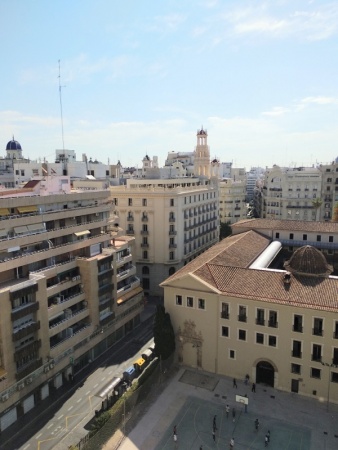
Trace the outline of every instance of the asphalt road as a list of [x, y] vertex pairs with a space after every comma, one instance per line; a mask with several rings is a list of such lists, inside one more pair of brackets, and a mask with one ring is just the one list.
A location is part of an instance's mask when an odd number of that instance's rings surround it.
[[99, 394], [113, 378], [122, 374], [153, 341], [153, 320], [151, 316], [129, 335], [117, 343], [85, 369], [76, 376], [69, 388], [44, 407], [38, 406], [30, 412], [29, 420], [22, 424], [14, 424], [11, 428], [12, 433], [8, 436], [8, 432], [0, 438], [0, 448], [8, 450], [67, 450], [71, 444], [76, 444], [81, 438], [87, 434], [89, 422], [95, 415], [95, 410], [101, 408], [102, 399]]

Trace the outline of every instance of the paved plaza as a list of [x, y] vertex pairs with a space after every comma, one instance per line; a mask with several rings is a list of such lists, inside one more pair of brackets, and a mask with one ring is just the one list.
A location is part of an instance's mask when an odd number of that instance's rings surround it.
[[[251, 386], [245, 384], [243, 380], [237, 380], [237, 389], [233, 387], [233, 379], [182, 367], [149, 409], [144, 411], [144, 415], [138, 424], [123, 441], [119, 448], [121, 450], [161, 450], [178, 449], [187, 450], [194, 449], [199, 450], [202, 444], [203, 450], [214, 449], [229, 449], [230, 440], [233, 436], [235, 443], [234, 450], [241, 449], [256, 450], [265, 448], [265, 434], [270, 430], [270, 441], [267, 448], [275, 450], [331, 450], [338, 449], [338, 406], [330, 404], [327, 412], [327, 403], [319, 399], [302, 397], [296, 394], [283, 392], [260, 385], [256, 385], [256, 393], [251, 392]], [[236, 402], [236, 395], [244, 396], [246, 394], [249, 400], [247, 413], [244, 409], [244, 405]], [[213, 428], [213, 419], [216, 414], [215, 443], [212, 434]], [[173, 440], [173, 429], [176, 424], [177, 442]], [[256, 418], [260, 423], [258, 431], [254, 428]], [[111, 446], [108, 442], [104, 449], [114, 448], [112, 439]], [[227, 418], [225, 404], [229, 404], [230, 410]], [[233, 422], [233, 411], [234, 407], [236, 415]]]

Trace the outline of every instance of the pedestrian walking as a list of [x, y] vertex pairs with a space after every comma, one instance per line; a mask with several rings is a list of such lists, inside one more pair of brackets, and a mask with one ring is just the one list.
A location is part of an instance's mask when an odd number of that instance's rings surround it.
[[270, 431], [268, 430], [267, 434], [268, 442], [270, 442]]
[[173, 430], [173, 434], [176, 435], [177, 433], [177, 427], [178, 426], [174, 425]]
[[[245, 413], [247, 413], [247, 405], [248, 407], [247, 403], [244, 404], [245, 408]], [[247, 394], [245, 394], [245, 398], [247, 398]]]
[[234, 449], [234, 438], [231, 438], [229, 445], [230, 450]]
[[233, 407], [232, 412], [233, 422], [235, 422], [236, 414], [236, 409], [234, 408]]
[[203, 446], [201, 445], [199, 450], [203, 450]]
[[233, 387], [237, 389], [237, 383], [236, 378], [233, 378]]
[[245, 379], [244, 383], [245, 381], [245, 385], [249, 385], [248, 384], [250, 378], [249, 374], [246, 374]]
[[212, 433], [214, 444], [216, 441], [216, 437], [215, 432], [213, 429]]
[[255, 421], [255, 427], [256, 431], [258, 431], [259, 425], [259, 421], [257, 418]]
[[256, 387], [255, 383], [252, 383], [252, 392], [255, 393], [256, 391], [255, 392]]
[[173, 437], [175, 444], [177, 441], [177, 434], [174, 434]]
[[269, 440], [267, 435], [265, 435], [265, 447], [269, 446], [268, 445]]
[[217, 431], [216, 418], [218, 416], [215, 415], [213, 419], [213, 430], [216, 432]]
[[230, 408], [228, 404], [226, 406], [226, 418], [228, 419]]

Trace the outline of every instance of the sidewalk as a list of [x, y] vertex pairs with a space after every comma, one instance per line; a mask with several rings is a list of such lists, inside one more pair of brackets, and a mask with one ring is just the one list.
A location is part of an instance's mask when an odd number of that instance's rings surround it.
[[[251, 416], [268, 417], [294, 427], [304, 428], [308, 429], [311, 436], [311, 446], [305, 450], [332, 449], [338, 448], [338, 406], [330, 403], [329, 412], [326, 411], [326, 403], [322, 403], [317, 399], [303, 397], [290, 393], [282, 392], [272, 388], [257, 385], [256, 393], [252, 393], [250, 387], [245, 385], [243, 381], [238, 382], [238, 389], [232, 388], [232, 379], [198, 371], [199, 374], [217, 378], [218, 384], [214, 390], [208, 390], [195, 384], [187, 384], [179, 381], [184, 373], [191, 370], [182, 367], [166, 387], [157, 399], [134, 428], [123, 440], [119, 446], [123, 437], [121, 432], [116, 433], [105, 445], [104, 450], [113, 450], [117, 448], [121, 450], [155, 450], [165, 435], [171, 436], [172, 432], [171, 428], [181, 410], [189, 397], [195, 397], [208, 403], [212, 403], [219, 408], [224, 408], [225, 404], [229, 403], [230, 407], [236, 406], [238, 412], [240, 406], [235, 401], [235, 395], [248, 395], [249, 401], [248, 410]], [[236, 444], [236, 448], [243, 449], [241, 445]]]

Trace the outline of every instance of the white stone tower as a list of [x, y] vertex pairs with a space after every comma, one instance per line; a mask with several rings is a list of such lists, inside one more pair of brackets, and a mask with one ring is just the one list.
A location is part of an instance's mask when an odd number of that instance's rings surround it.
[[206, 130], [203, 130], [203, 126], [202, 129], [197, 131], [197, 144], [195, 149], [194, 162], [194, 175], [197, 176], [208, 178], [210, 177], [210, 153], [209, 148], [207, 144], [207, 137], [208, 135]]

